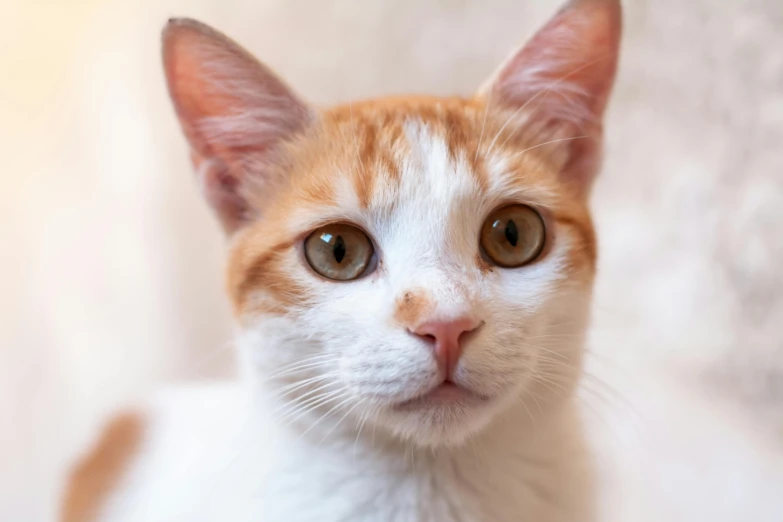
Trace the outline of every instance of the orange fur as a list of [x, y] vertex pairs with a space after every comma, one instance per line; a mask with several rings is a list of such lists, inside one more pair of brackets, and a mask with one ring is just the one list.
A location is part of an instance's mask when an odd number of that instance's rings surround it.
[[[539, 147], [524, 153], [518, 153], [543, 142], [525, 126], [505, 125], [513, 112], [501, 107], [487, 107], [483, 99], [433, 98], [416, 96], [364, 101], [324, 111], [319, 125], [286, 145], [285, 175], [288, 182], [276, 192], [274, 201], [269, 202], [264, 194], [250, 204], [265, 207], [264, 219], [252, 224], [237, 236], [230, 252], [227, 277], [229, 294], [238, 315], [248, 312], [284, 313], [294, 306], [302, 306], [308, 297], [284, 267], [293, 258], [287, 254], [310, 229], [292, 229], [289, 217], [297, 211], [337, 206], [335, 188], [339, 179], [345, 177], [354, 191], [363, 210], [372, 207], [372, 195], [382, 186], [393, 192], [400, 181], [399, 157], [411, 154], [405, 135], [405, 123], [412, 120], [422, 122], [432, 134], [444, 140], [451, 156], [470, 159], [473, 173], [480, 190], [485, 191], [489, 182], [482, 156], [492, 149], [492, 153], [508, 161], [510, 170], [519, 174], [514, 181], [521, 186], [543, 188], [557, 195], [556, 201], [547, 202], [551, 227], [569, 227], [580, 239], [571, 252], [570, 266], [580, 268], [586, 264], [587, 273], [593, 273], [596, 254], [595, 238], [585, 198], [557, 173], [568, 159], [564, 146]], [[248, 305], [247, 295], [262, 287], [275, 304]], [[401, 321], [407, 323], [413, 318], [409, 305], [403, 305], [398, 314]], [[489, 268], [483, 260], [476, 258], [476, 267], [484, 272]], [[393, 209], [371, 209], [382, 214]]]
[[401, 297], [397, 299], [394, 317], [400, 324], [410, 330], [414, 330], [418, 324], [424, 321], [427, 313], [432, 307], [431, 299], [426, 291], [422, 289], [416, 289], [404, 293]]
[[[316, 293], [328, 294], [317, 311], [330, 312], [340, 293], [303, 277], [303, 241], [315, 228], [340, 219], [362, 228], [361, 219], [391, 222], [403, 252], [415, 238], [417, 251], [397, 265], [394, 284], [382, 281], [385, 259], [377, 252], [377, 280], [368, 280], [360, 299], [319, 323], [313, 313], [295, 329], [312, 327], [311, 337], [348, 318], [378, 294], [381, 305], [392, 304], [392, 320], [411, 331], [448, 300], [470, 305], [471, 291], [490, 280], [499, 289], [522, 293], [536, 282], [536, 276], [509, 286], [480, 253], [478, 238], [467, 232], [484, 218], [482, 204], [524, 203], [534, 207], [544, 219], [548, 240], [538, 260], [547, 258], [559, 233], [566, 235], [559, 256], [547, 267], [549, 279], [539, 277], [539, 295], [527, 299], [533, 303], [549, 293], [570, 301], [565, 285], [577, 286], [587, 295], [594, 277], [597, 247], [587, 202], [590, 185], [600, 162], [601, 118], [614, 77], [620, 31], [620, 7], [612, 0], [585, 0], [569, 4], [500, 70], [486, 88], [473, 98], [405, 96], [363, 101], [317, 111], [301, 101], [280, 79], [227, 37], [193, 20], [171, 20], [163, 34], [163, 56], [167, 83], [205, 195], [231, 239], [227, 269], [227, 290], [237, 318], [256, 320], [259, 315], [296, 315], [317, 300]], [[138, 450], [144, 430], [143, 418], [125, 414], [110, 424], [94, 451], [74, 470], [65, 499], [63, 522], [88, 522], [97, 518], [109, 493], [118, 485], [128, 462]], [[509, 358], [508, 329], [502, 332], [502, 342], [489, 343], [495, 363]], [[448, 270], [424, 272], [435, 281], [408, 279], [420, 261]], [[416, 194], [416, 175], [436, 175], [437, 179]], [[474, 365], [477, 380], [498, 380], [497, 372], [487, 377], [487, 364]], [[570, 354], [569, 373], [578, 371], [581, 353]], [[429, 159], [439, 167], [436, 174], [417, 168]], [[442, 438], [465, 425], [462, 419], [438, 435]], [[408, 221], [394, 222], [396, 208], [408, 203], [401, 213]], [[408, 238], [408, 228], [423, 224], [417, 237]], [[359, 330], [377, 327], [368, 320]], [[517, 325], [516, 315], [505, 322]], [[364, 343], [374, 348], [375, 337]]]
[[144, 433], [144, 421], [139, 415], [127, 413], [117, 417], [107, 425], [100, 439], [93, 449], [74, 469], [69, 480], [64, 500], [61, 519], [62, 522], [90, 522], [98, 519], [99, 514], [111, 492], [119, 485], [128, 464], [138, 452]]

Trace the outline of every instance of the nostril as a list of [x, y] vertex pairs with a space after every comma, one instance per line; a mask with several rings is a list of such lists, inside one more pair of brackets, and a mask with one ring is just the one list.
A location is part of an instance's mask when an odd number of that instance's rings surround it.
[[416, 326], [417, 327], [409, 331], [430, 345], [441, 372], [447, 379], [452, 374], [461, 355], [463, 344], [482, 324], [469, 316], [463, 316], [452, 319], [427, 321]]
[[437, 337], [433, 334], [423, 332], [414, 330], [412, 329], [407, 330], [413, 335], [429, 343], [434, 344], [437, 342]]
[[482, 325], [471, 318], [458, 318], [458, 319], [442, 321], [430, 321], [420, 324], [415, 328], [408, 330], [413, 334], [429, 343], [437, 345], [441, 344], [458, 346]]
[[483, 320], [476, 325], [462, 331], [458, 336], [458, 343], [462, 343], [475, 335], [480, 328], [484, 325]]

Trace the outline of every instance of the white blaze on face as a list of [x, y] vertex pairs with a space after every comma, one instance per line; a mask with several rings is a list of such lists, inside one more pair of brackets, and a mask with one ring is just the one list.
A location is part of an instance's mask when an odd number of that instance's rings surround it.
[[[564, 362], [579, 341], [574, 333], [584, 323], [590, 287], [564, 290], [564, 267], [571, 241], [567, 230], [557, 234], [548, 254], [538, 262], [518, 268], [482, 270], [479, 264], [479, 230], [488, 213], [514, 195], [518, 201], [545, 206], [556, 198], [541, 187], [519, 185], [500, 158], [491, 158], [485, 163], [489, 180], [484, 190], [463, 156], [452, 157], [444, 140], [419, 122], [409, 121], [405, 130], [410, 154], [397, 153], [399, 177], [376, 185], [368, 208], [360, 208], [357, 197], [345, 194], [339, 207], [324, 208], [320, 219], [348, 216], [372, 237], [380, 263], [374, 273], [354, 281], [338, 283], [317, 279], [292, 257], [291, 277], [306, 286], [313, 304], [270, 323], [261, 322], [250, 349], [271, 352], [261, 356], [263, 373], [313, 356], [318, 359], [284, 383], [310, 379], [321, 388], [316, 392], [306, 385], [300, 388], [305, 400], [330, 392], [332, 399], [324, 401], [322, 407], [353, 408], [354, 415], [371, 414], [371, 421], [414, 441], [430, 445], [458, 442], [487, 423], [493, 415], [531, 387], [537, 357], [563, 352]], [[427, 300], [421, 320], [449, 318], [469, 313], [483, 323], [481, 331], [465, 346], [453, 378], [461, 385], [491, 399], [477, 407], [443, 406], [443, 411], [407, 411], [401, 415], [393, 406], [424, 394], [442, 379], [430, 346], [409, 332], [395, 317], [397, 302], [408, 292]], [[551, 342], [540, 350], [534, 337], [560, 335], [560, 346]], [[317, 219], [312, 208], [302, 219]], [[350, 189], [350, 183], [339, 183], [341, 193]], [[549, 389], [539, 386], [534, 393], [547, 394]]]

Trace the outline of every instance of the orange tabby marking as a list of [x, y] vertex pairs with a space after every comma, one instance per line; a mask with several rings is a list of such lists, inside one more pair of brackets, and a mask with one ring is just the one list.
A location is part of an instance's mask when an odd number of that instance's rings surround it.
[[[339, 206], [334, 172], [337, 171], [349, 181], [362, 209], [376, 206], [375, 211], [393, 210], [379, 208], [373, 198], [381, 187], [393, 193], [400, 182], [399, 163], [413, 154], [405, 134], [408, 122], [422, 123], [428, 131], [443, 139], [451, 155], [469, 159], [479, 190], [486, 191], [490, 181], [480, 158], [491, 149], [507, 163], [509, 169], [520, 174], [513, 182], [523, 187], [538, 186], [560, 195], [554, 220], [574, 229], [581, 240], [572, 253], [572, 266], [580, 266], [585, 260], [592, 272], [595, 255], [595, 242], [585, 200], [553, 174], [569, 160], [560, 147], [538, 148], [527, 155], [519, 152], [542, 142], [523, 126], [505, 125], [513, 115], [499, 107], [486, 107], [484, 99], [446, 99], [412, 96], [363, 101], [326, 110], [321, 113], [320, 123], [286, 146], [285, 157], [280, 168], [286, 171], [287, 184], [277, 191], [273, 205], [250, 198], [250, 207], [267, 209], [264, 219], [253, 224], [237, 237], [232, 247], [228, 267], [228, 291], [237, 314], [252, 312], [281, 313], [306, 303], [306, 292], [289, 274], [286, 255], [303, 231], [291, 230], [290, 217], [297, 210], [310, 207]], [[247, 296], [256, 288], [264, 288], [271, 298], [262, 303], [248, 303]], [[397, 319], [406, 323], [411, 314], [402, 310]], [[479, 261], [480, 268], [486, 272], [485, 262]]]
[[417, 289], [407, 292], [397, 300], [394, 318], [401, 324], [409, 329], [414, 329], [418, 324], [422, 322], [427, 313], [432, 306], [431, 300], [428, 293], [422, 289]]
[[107, 426], [91, 453], [78, 464], [71, 475], [65, 497], [61, 522], [88, 522], [96, 520], [108, 497], [121, 480], [128, 463], [136, 454], [141, 442], [144, 430], [144, 421], [139, 415], [128, 413], [117, 417]]

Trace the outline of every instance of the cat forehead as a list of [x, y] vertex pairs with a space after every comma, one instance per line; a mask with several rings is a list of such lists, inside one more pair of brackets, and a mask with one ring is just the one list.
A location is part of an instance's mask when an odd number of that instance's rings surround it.
[[315, 225], [318, 221], [343, 219], [360, 222], [370, 219], [388, 219], [412, 213], [421, 217], [459, 210], [478, 212], [487, 211], [484, 207], [509, 202], [522, 202], [550, 209], [561, 197], [561, 189], [546, 157], [534, 150], [525, 151], [537, 144], [527, 140], [524, 128], [524, 114], [488, 112], [486, 107], [469, 100], [435, 99], [412, 99], [353, 104], [326, 112], [311, 150], [297, 156], [305, 159], [298, 167], [289, 194], [288, 217], [292, 226], [299, 229]]
[[236, 311], [244, 309], [254, 289], [263, 288], [272, 295], [274, 314], [312, 298], [309, 280], [302, 279], [294, 267], [303, 262], [300, 249], [305, 238], [320, 226], [335, 222], [349, 223], [364, 229], [374, 241], [388, 270], [414, 265], [419, 275], [431, 283], [432, 267], [472, 267], [483, 271], [483, 264], [477, 250], [477, 234], [482, 223], [493, 209], [508, 203], [523, 203], [535, 207], [554, 228], [565, 231], [568, 238], [567, 266], [593, 266], [595, 255], [592, 227], [585, 201], [572, 193], [561, 179], [557, 154], [545, 153], [536, 129], [527, 129], [526, 115], [512, 111], [487, 111], [485, 106], [471, 101], [359, 102], [325, 112], [315, 130], [290, 143], [284, 173], [288, 182], [266, 198], [266, 207], [260, 218], [232, 238], [228, 269], [228, 285]]

